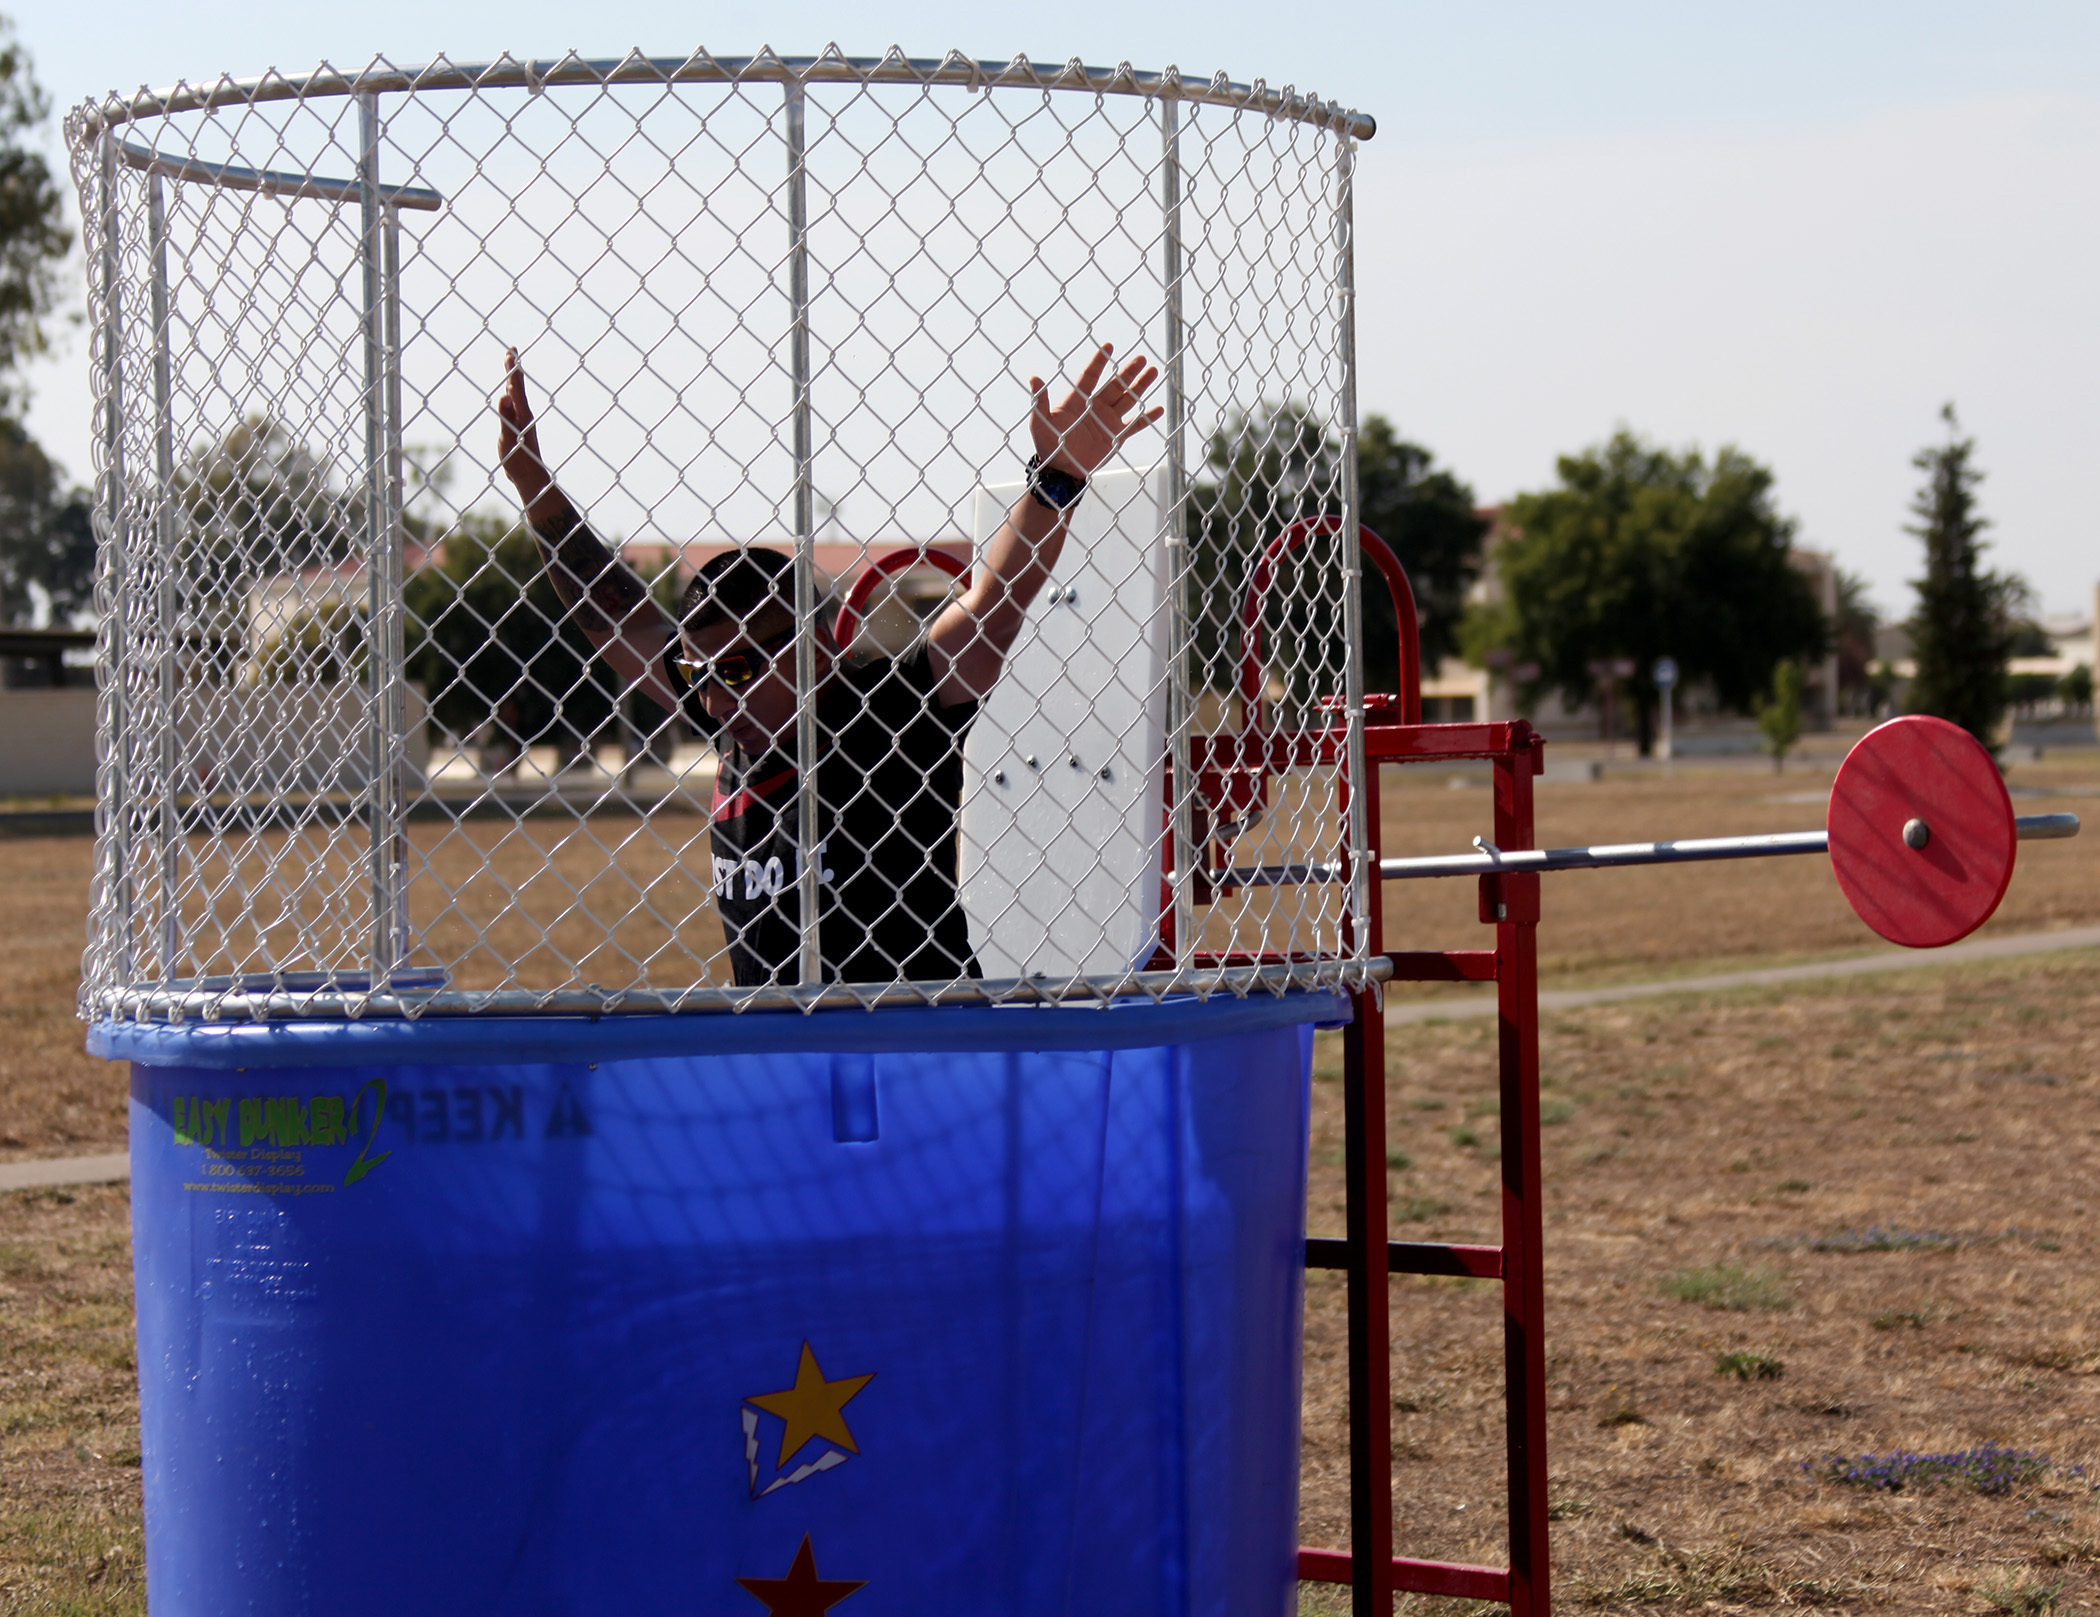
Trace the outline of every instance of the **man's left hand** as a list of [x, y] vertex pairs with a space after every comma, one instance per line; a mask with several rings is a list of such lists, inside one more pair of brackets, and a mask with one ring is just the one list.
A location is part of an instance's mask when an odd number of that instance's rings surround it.
[[1063, 401], [1053, 406], [1045, 383], [1039, 376], [1028, 379], [1032, 402], [1031, 431], [1036, 450], [1045, 465], [1081, 478], [1090, 478], [1122, 443], [1163, 416], [1163, 407], [1142, 411], [1142, 397], [1160, 374], [1141, 354], [1112, 371], [1113, 344], [1103, 344], [1094, 354]]

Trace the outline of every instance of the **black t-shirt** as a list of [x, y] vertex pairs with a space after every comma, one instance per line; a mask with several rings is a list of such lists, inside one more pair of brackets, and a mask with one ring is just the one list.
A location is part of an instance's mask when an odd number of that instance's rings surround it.
[[[962, 788], [961, 742], [977, 712], [976, 702], [942, 706], [924, 644], [904, 658], [838, 663], [818, 693], [820, 940], [824, 981], [944, 980], [978, 974], [957, 889], [958, 813]], [[738, 987], [797, 983], [800, 935], [797, 767], [791, 742], [753, 759], [732, 742], [723, 748], [711, 810], [712, 884]], [[695, 729], [713, 737], [719, 731], [673, 658], [665, 658], [666, 671]]]

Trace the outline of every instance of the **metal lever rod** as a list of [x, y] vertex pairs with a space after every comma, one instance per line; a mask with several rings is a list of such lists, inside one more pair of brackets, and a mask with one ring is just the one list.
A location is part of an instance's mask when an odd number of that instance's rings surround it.
[[1511, 871], [1580, 869], [1748, 858], [1826, 852], [1827, 832], [1815, 831], [1535, 850], [1481, 850], [1471, 854], [1390, 859], [1381, 862], [1381, 876], [1390, 879], [1475, 875]]
[[[1687, 863], [1827, 852], [1827, 831], [1809, 831], [1568, 848], [1506, 851], [1487, 848], [1468, 854], [1387, 859], [1380, 862], [1380, 876], [1387, 880], [1468, 876], [1510, 871], [1546, 871]], [[1342, 867], [1332, 862], [1241, 867], [1218, 875], [1219, 884], [1252, 887], [1329, 882], [1342, 879]], [[2077, 836], [2081, 824], [2075, 813], [2020, 816], [2015, 821], [2019, 840], [2052, 840]]]

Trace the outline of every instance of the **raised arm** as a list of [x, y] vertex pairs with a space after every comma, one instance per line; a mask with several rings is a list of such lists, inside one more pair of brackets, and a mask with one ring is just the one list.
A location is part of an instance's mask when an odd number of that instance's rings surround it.
[[[1035, 492], [1033, 485], [1013, 506], [1005, 521], [980, 551], [966, 591], [940, 613], [929, 632], [929, 654], [943, 705], [982, 699], [996, 683], [1028, 609], [1050, 577], [1067, 535], [1070, 513]], [[1031, 433], [1039, 464], [1065, 479], [1087, 480], [1132, 434], [1160, 419], [1162, 409], [1142, 410], [1142, 398], [1159, 374], [1141, 355], [1112, 370], [1113, 346], [1102, 344], [1063, 401], [1053, 405], [1043, 379], [1030, 377]]]
[[613, 670], [624, 688], [637, 690], [669, 711], [681, 706], [663, 670], [664, 653], [676, 628], [632, 569], [600, 540], [560, 488], [543, 459], [515, 348], [506, 352], [504, 391], [498, 402], [500, 465], [515, 487], [542, 554], [548, 576], [570, 616]]

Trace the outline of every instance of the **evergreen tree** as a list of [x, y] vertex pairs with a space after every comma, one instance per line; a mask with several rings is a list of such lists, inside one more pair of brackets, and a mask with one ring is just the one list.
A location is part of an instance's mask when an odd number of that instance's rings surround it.
[[1764, 748], [1773, 757], [1775, 773], [1782, 771], [1785, 755], [1798, 743], [1803, 729], [1802, 699], [1804, 681], [1799, 663], [1788, 659], [1775, 667], [1771, 698], [1760, 703], [1756, 715]]
[[537, 543], [513, 514], [468, 514], [444, 535], [437, 562], [410, 575], [403, 590], [408, 615], [407, 672], [429, 695], [433, 718], [444, 732], [463, 739], [492, 724], [497, 749], [514, 755], [530, 744], [551, 743], [564, 758], [575, 756], [613, 717], [616, 681], [567, 614], [544, 570]]
[[1532, 689], [1556, 687], [1573, 703], [1599, 696], [1592, 664], [1604, 658], [1631, 658], [1637, 669], [1629, 684], [1640, 752], [1651, 751], [1660, 700], [1651, 675], [1656, 658], [1673, 656], [1686, 684], [1702, 683], [1726, 709], [1751, 713], [1772, 685], [1774, 667], [1790, 659], [1818, 659], [1827, 647], [1830, 628], [1806, 578], [1790, 557], [1794, 523], [1775, 506], [1773, 472], [1733, 447], [1723, 447], [1710, 461], [1696, 448], [1672, 452], [1621, 430], [1610, 441], [1558, 461], [1559, 487], [1517, 496], [1507, 511], [1510, 534], [1495, 553], [1505, 598], [1476, 610], [1467, 623], [1467, 650], [1478, 660], [1497, 650], [1539, 667]]
[[60, 187], [45, 159], [29, 141], [50, 114], [50, 99], [35, 78], [29, 56], [16, 38], [12, 20], [0, 14], [0, 415], [17, 416], [24, 401], [16, 371], [22, 362], [44, 351], [44, 321], [53, 310], [57, 293], [56, 268], [71, 247], [71, 233], [64, 223]]
[[1951, 402], [1941, 412], [1949, 433], [1946, 443], [1919, 451], [1912, 463], [1927, 476], [1910, 509], [1919, 521], [1907, 528], [1926, 546], [1925, 577], [1914, 582], [1919, 606], [1911, 625], [1916, 668], [1906, 704], [1910, 711], [1947, 718], [1993, 748], [2008, 704], [2007, 662], [2013, 650], [2019, 612], [2026, 600], [2026, 586], [2016, 576], [1989, 571], [1980, 566], [1987, 520], [1979, 513], [1975, 492], [1984, 475], [1973, 464], [1974, 440], [1963, 437]]
[[[1190, 493], [1191, 568], [1186, 589], [1197, 662], [1191, 680], [1198, 688], [1233, 689], [1241, 646], [1240, 608], [1250, 575], [1268, 544], [1293, 522], [1339, 510], [1343, 468], [1340, 446], [1304, 406], [1288, 403], [1237, 413], [1211, 438], [1204, 467]], [[1345, 689], [1346, 646], [1335, 631], [1341, 616], [1339, 601], [1308, 602], [1297, 590], [1298, 569], [1308, 563], [1317, 569], [1333, 568], [1337, 542], [1323, 535], [1303, 544], [1273, 583], [1265, 604], [1264, 649], [1270, 668], [1291, 670], [1298, 686], [1285, 694], [1293, 707], [1317, 695]], [[1316, 604], [1324, 609], [1314, 622], [1311, 609]]]
[[[1364, 524], [1390, 544], [1410, 579], [1419, 618], [1422, 677], [1434, 677], [1441, 660], [1457, 654], [1467, 592], [1481, 571], [1489, 521], [1478, 514], [1474, 490], [1449, 470], [1436, 467], [1431, 451], [1400, 437], [1388, 419], [1375, 414], [1365, 418], [1359, 437], [1359, 482]], [[1399, 645], [1390, 596], [1368, 562], [1365, 569], [1364, 616], [1366, 690], [1397, 691]]]
[[87, 493], [73, 487], [20, 424], [25, 397], [20, 365], [45, 349], [45, 324], [57, 299], [57, 267], [71, 247], [58, 181], [30, 138], [48, 117], [50, 105], [8, 18], [0, 14], [0, 622], [27, 623], [35, 618], [40, 591], [60, 624], [87, 609], [91, 594], [93, 549]]
[[37, 618], [37, 594], [41, 592], [56, 623], [62, 626], [91, 608], [95, 551], [87, 492], [66, 486], [61, 472], [19, 423], [0, 414], [0, 622], [27, 625]]
[[234, 582], [337, 564], [360, 553], [366, 513], [364, 488], [340, 476], [337, 467], [278, 420], [255, 413], [231, 428], [217, 442], [199, 441], [175, 470], [175, 496], [186, 518], [190, 571], [223, 594], [240, 587]]
[[[1277, 534], [1299, 519], [1338, 514], [1342, 507], [1343, 467], [1340, 444], [1301, 405], [1283, 404], [1235, 414], [1213, 437], [1191, 495], [1192, 574], [1188, 600], [1198, 659], [1197, 684], [1231, 689], [1239, 645], [1241, 600], [1254, 560]], [[1439, 659], [1456, 651], [1467, 589], [1479, 572], [1488, 523], [1476, 514], [1473, 491], [1421, 446], [1401, 437], [1386, 417], [1367, 416], [1358, 443], [1358, 489], [1363, 523], [1393, 547], [1415, 593], [1423, 674], [1433, 676]], [[1263, 641], [1272, 667], [1293, 669], [1296, 687], [1287, 694], [1293, 704], [1345, 689], [1347, 651], [1342, 603], [1332, 592], [1309, 598], [1299, 579], [1336, 577], [1338, 543], [1321, 536], [1304, 544], [1272, 584]], [[1397, 691], [1399, 643], [1391, 598], [1379, 575], [1367, 563], [1363, 596], [1366, 690]]]

